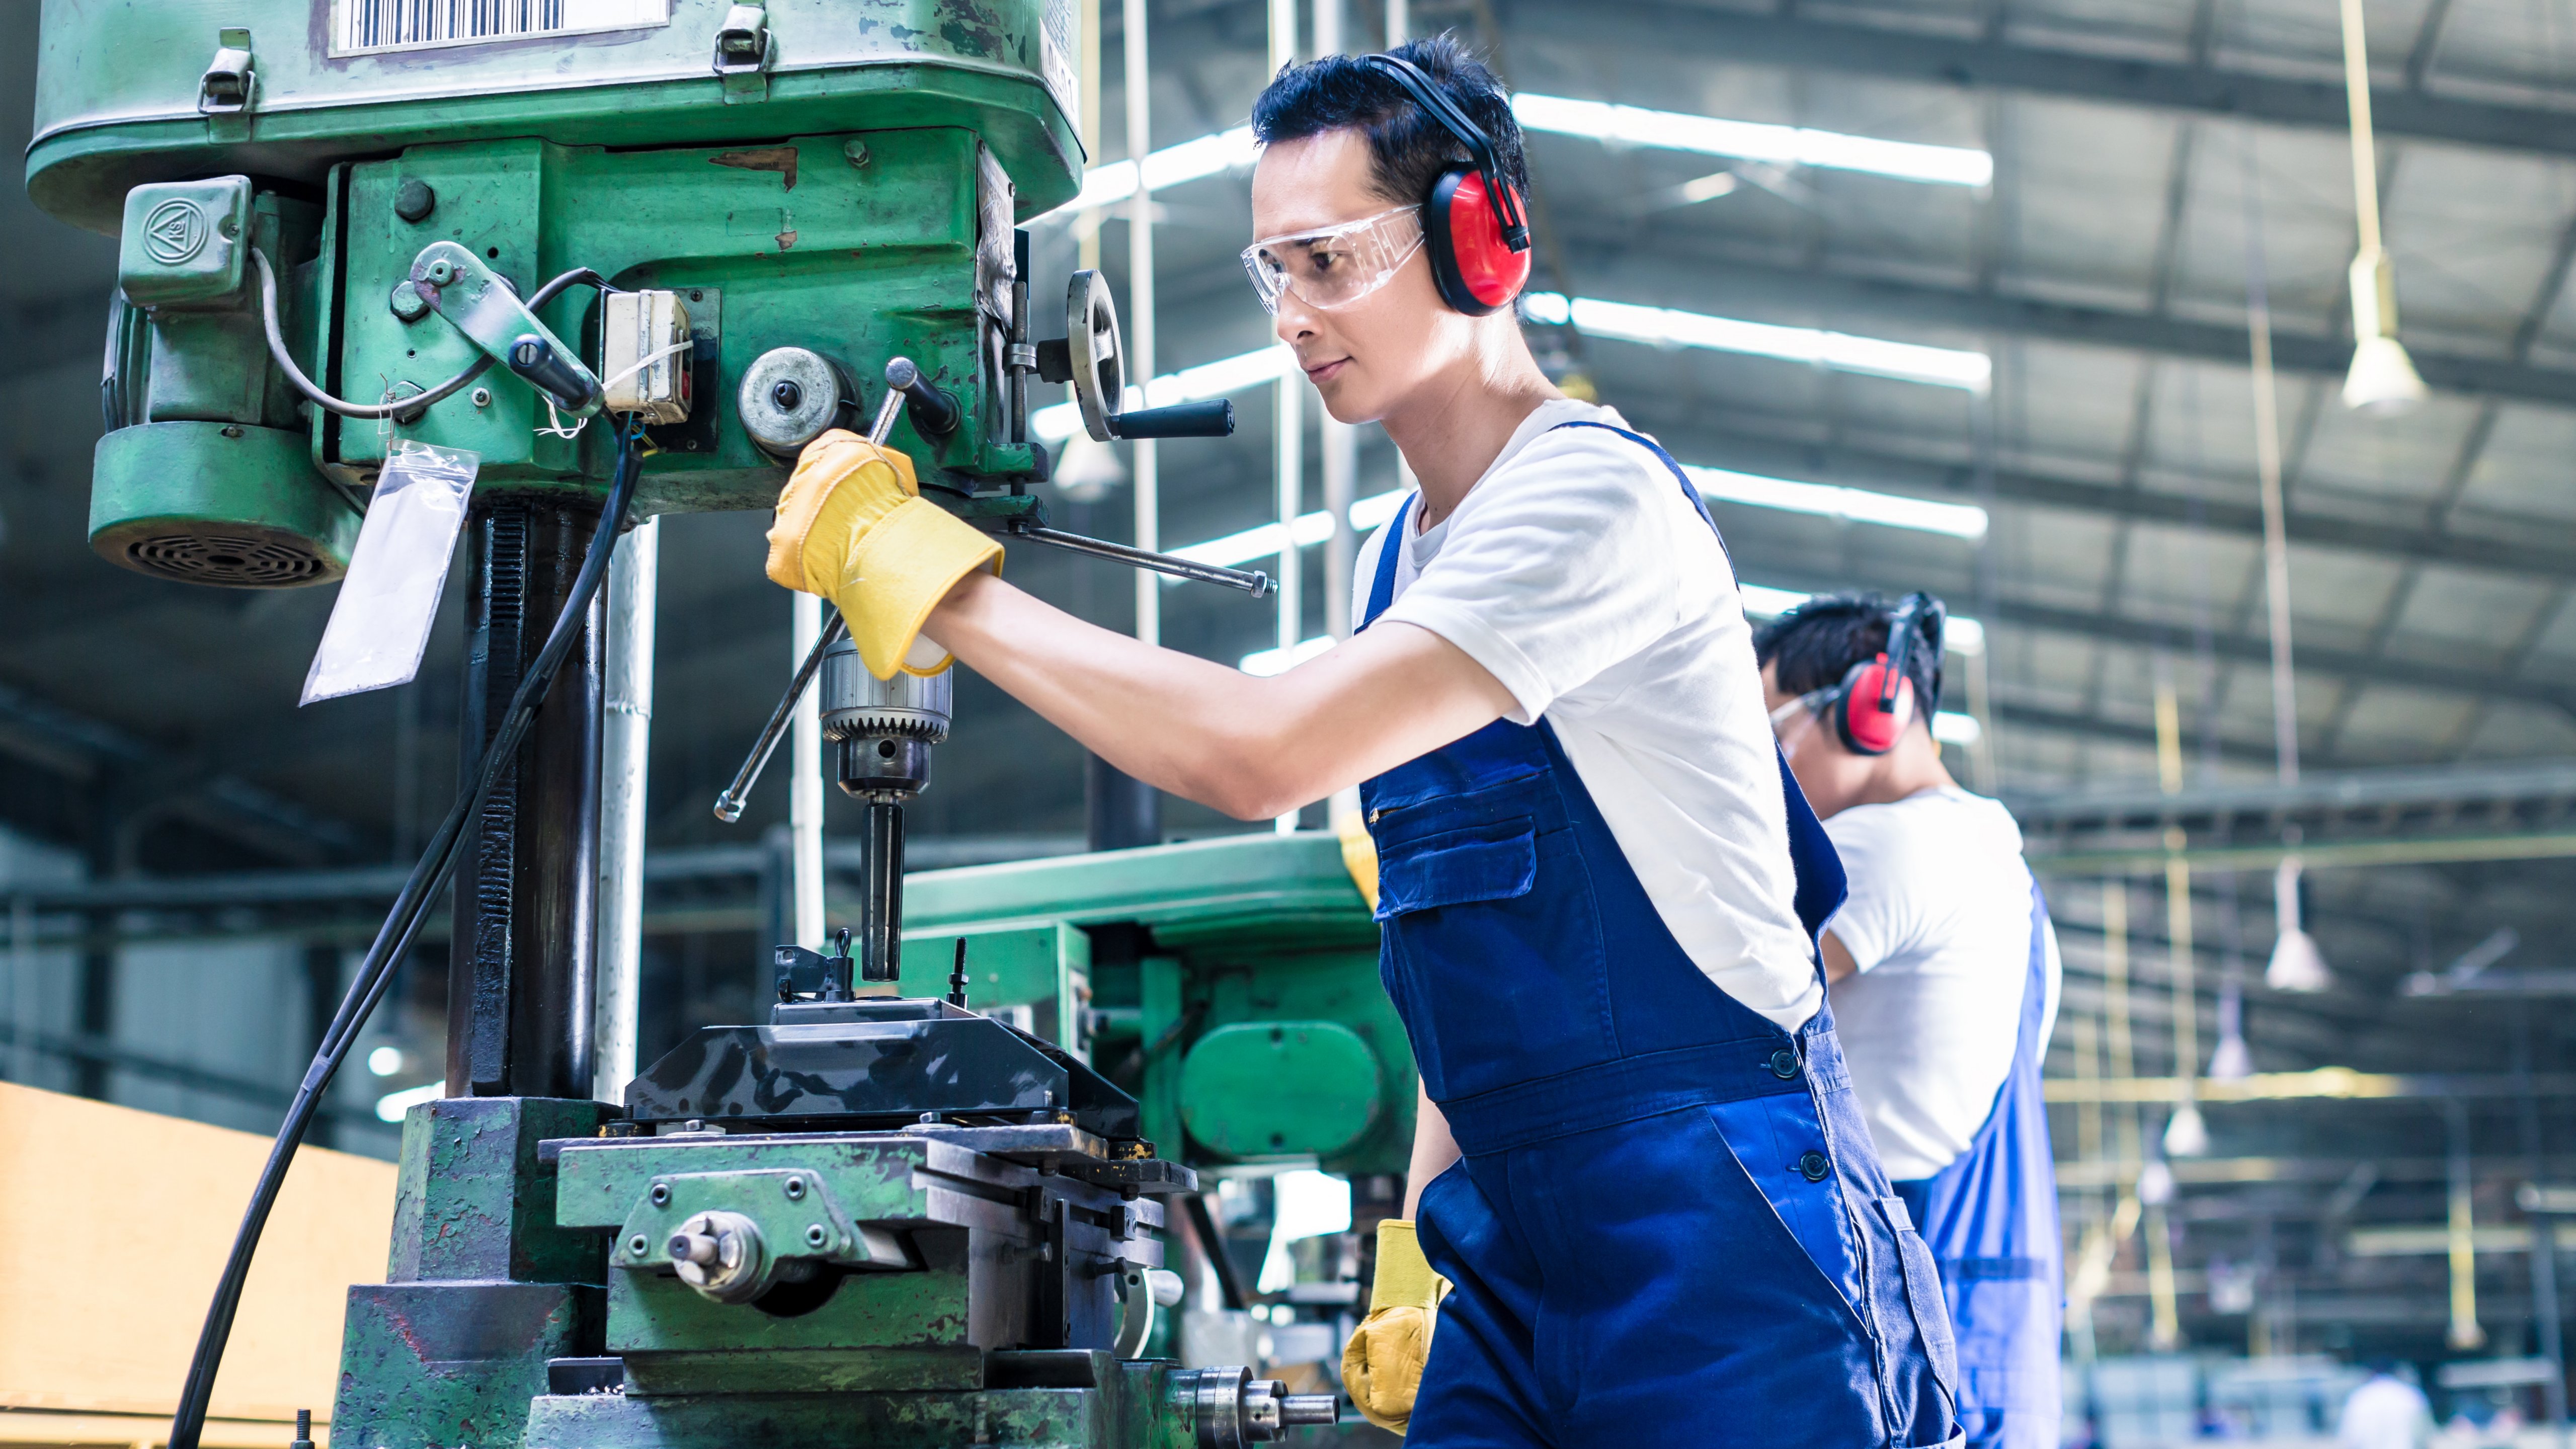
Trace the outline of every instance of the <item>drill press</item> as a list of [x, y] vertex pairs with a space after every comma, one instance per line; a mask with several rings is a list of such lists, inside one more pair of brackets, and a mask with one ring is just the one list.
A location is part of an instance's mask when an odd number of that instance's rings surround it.
[[[866, 695], [836, 710], [843, 778], [869, 800], [874, 847], [857, 959], [791, 956], [768, 1024], [706, 1029], [643, 1074], [623, 1105], [589, 1100], [602, 632], [595, 591], [605, 544], [636, 515], [770, 506], [801, 444], [870, 412], [861, 379], [887, 378], [877, 425], [943, 507], [1014, 538], [1259, 589], [1262, 581], [1054, 532], [1029, 488], [1047, 464], [1026, 430], [1028, 377], [1070, 381], [1094, 438], [1228, 432], [1223, 404], [1126, 413], [1113, 314], [1095, 277], [1074, 279], [1062, 344], [1035, 338], [1023, 221], [1072, 198], [1078, 178], [1072, 1], [621, 0], [433, 7], [397, 0], [138, 0], [115, 8], [46, 0], [29, 195], [57, 217], [123, 237], [93, 478], [91, 543], [116, 565], [200, 585], [284, 588], [339, 579], [379, 478], [414, 444], [471, 454], [463, 797], [398, 903], [290, 1113], [263, 1194], [451, 869], [455, 879], [447, 1095], [407, 1118], [389, 1281], [351, 1290], [335, 1436], [369, 1449], [733, 1444], [755, 1422], [777, 1444], [1242, 1444], [1332, 1413], [1246, 1374], [1138, 1359], [1160, 1298], [1164, 1198], [1192, 1181], [1138, 1137], [1135, 1105], [1066, 1051], [953, 1003], [895, 997], [902, 802], [924, 783], [939, 701]], [[191, 1449], [230, 1313], [218, 1298], [172, 1441]], [[235, 1263], [245, 1264], [265, 1210], [255, 1197]]]

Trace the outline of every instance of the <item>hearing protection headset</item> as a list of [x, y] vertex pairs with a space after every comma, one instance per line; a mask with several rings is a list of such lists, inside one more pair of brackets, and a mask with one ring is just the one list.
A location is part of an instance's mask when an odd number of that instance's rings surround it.
[[1395, 55], [1373, 54], [1360, 59], [1389, 78], [1468, 151], [1474, 163], [1448, 166], [1436, 177], [1421, 203], [1422, 222], [1437, 292], [1450, 307], [1469, 316], [1487, 316], [1510, 304], [1527, 281], [1531, 265], [1530, 238], [1522, 197], [1507, 177], [1491, 139], [1419, 67]]
[[[1945, 604], [1919, 591], [1903, 598], [1890, 621], [1886, 651], [1852, 666], [1823, 703], [1843, 744], [1857, 755], [1880, 756], [1894, 749], [1908, 727], [1926, 711], [1937, 710], [1941, 681]], [[1929, 700], [1918, 699], [1913, 679], [1916, 650], [1929, 652]]]

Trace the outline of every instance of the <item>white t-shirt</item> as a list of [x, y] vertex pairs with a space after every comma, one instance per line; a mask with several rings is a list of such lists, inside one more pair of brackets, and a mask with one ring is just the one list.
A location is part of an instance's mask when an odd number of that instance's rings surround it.
[[[1560, 399], [1537, 408], [1448, 518], [1421, 532], [1419, 505], [1410, 510], [1387, 619], [1421, 627], [1455, 644], [1502, 683], [1518, 703], [1508, 718], [1525, 726], [1544, 715], [1664, 923], [1697, 967], [1739, 1003], [1793, 1032], [1815, 1013], [1822, 993], [1794, 905], [1795, 888], [1776, 753], [1736, 581], [1716, 534], [1691, 506], [1671, 472], [1647, 447], [1598, 428], [1550, 429], [1577, 419], [1626, 426], [1613, 409]], [[1353, 577], [1352, 624], [1361, 624], [1389, 530], [1381, 528], [1361, 549]]]
[[2339, 1449], [2420, 1449], [2428, 1441], [2430, 1426], [2428, 1404], [2423, 1394], [2412, 1386], [2387, 1375], [2374, 1374], [2357, 1387], [2348, 1398], [2339, 1417], [2337, 1440]]
[[[1849, 897], [1827, 927], [1859, 968], [1831, 989], [1834, 1019], [1859, 1104], [1889, 1177], [1899, 1181], [1932, 1177], [1968, 1147], [1987, 1118], [2014, 1059], [2029, 967], [2032, 878], [2023, 860], [2019, 828], [2002, 805], [1959, 789], [1926, 790], [1896, 802], [1849, 807], [1824, 822], [1849, 875]], [[2047, 938], [2045, 1023], [2053, 1025], [2061, 970], [2053, 930]]]

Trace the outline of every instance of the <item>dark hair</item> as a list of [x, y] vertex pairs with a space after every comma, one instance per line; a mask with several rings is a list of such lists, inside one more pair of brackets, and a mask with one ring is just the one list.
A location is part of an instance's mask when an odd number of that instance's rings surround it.
[[[1754, 631], [1753, 640], [1757, 664], [1774, 664], [1776, 687], [1784, 693], [1800, 695], [1839, 684], [1853, 665], [1865, 662], [1884, 652], [1898, 604], [1877, 593], [1841, 593], [1814, 597]], [[1941, 658], [1937, 640], [1929, 640], [1911, 656], [1907, 673], [1915, 687], [1917, 701], [1925, 702], [1917, 716], [1927, 721], [1938, 708]]]
[[[1284, 67], [1253, 104], [1252, 129], [1262, 143], [1299, 139], [1342, 128], [1362, 130], [1371, 150], [1374, 188], [1394, 203], [1417, 203], [1427, 195], [1434, 179], [1447, 167], [1472, 160], [1463, 146], [1383, 72], [1347, 54]], [[1529, 186], [1521, 132], [1501, 83], [1456, 37], [1446, 33], [1407, 43], [1388, 52], [1422, 70], [1489, 139], [1506, 179], [1525, 195]]]

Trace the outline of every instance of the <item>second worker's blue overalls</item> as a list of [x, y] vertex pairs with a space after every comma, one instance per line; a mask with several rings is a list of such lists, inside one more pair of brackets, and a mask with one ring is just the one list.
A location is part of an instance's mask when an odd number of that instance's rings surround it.
[[2061, 1442], [2062, 1386], [2059, 1363], [2063, 1294], [2063, 1251], [2050, 1138], [2044, 1112], [2042, 1069], [2048, 1033], [2048, 920], [2044, 900], [2034, 882], [2026, 982], [2013, 1063], [1986, 1120], [1966, 1151], [1930, 1179], [1897, 1183], [1938, 1262], [1947, 1289], [1960, 1369], [1961, 1418], [1970, 1444], [2005, 1449], [2053, 1449]]
[[[1443, 1110], [1463, 1158], [1422, 1190], [1418, 1235], [1429, 1263], [1456, 1286], [1442, 1304], [1407, 1437], [1421, 1449], [1679, 1445], [1760, 1449], [1899, 1449], [1956, 1442], [1950, 1329], [1935, 1264], [1882, 1170], [1859, 1113], [1826, 1007], [1794, 1034], [1736, 1002], [1699, 970], [1663, 922], [1545, 719], [1526, 727], [1502, 720], [1364, 783], [1363, 801], [1380, 860], [1381, 974], [1409, 1034], [1426, 1092]], [[1782, 762], [1799, 915], [1811, 937], [1843, 897], [1840, 861]], [[1370, 623], [1389, 606], [1411, 501], [1388, 527], [1365, 615]], [[1643, 436], [1610, 428], [1654, 451], [1707, 518], [1679, 465]]]

